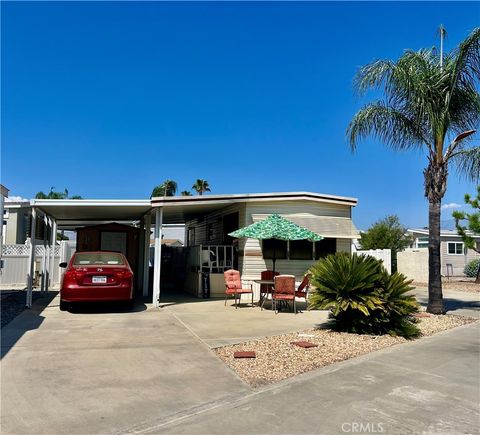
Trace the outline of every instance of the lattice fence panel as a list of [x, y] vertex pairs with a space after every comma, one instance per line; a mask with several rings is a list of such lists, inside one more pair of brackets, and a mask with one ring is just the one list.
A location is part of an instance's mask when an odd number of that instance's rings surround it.
[[7, 245], [3, 245], [3, 249], [2, 254], [4, 256], [28, 256], [29, 254], [29, 246], [27, 245], [14, 244], [11, 244]]

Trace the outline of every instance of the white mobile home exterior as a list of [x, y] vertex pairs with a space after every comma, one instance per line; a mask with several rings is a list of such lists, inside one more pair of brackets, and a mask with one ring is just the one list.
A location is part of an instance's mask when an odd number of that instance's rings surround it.
[[[287, 193], [283, 194], [265, 194], [260, 197], [247, 196], [236, 198], [236, 203], [203, 215], [199, 218], [192, 219], [186, 222], [186, 242], [189, 246], [200, 245], [221, 245], [231, 243], [226, 235], [233, 230], [246, 226], [263, 219], [271, 214], [276, 213], [300, 225], [317, 233], [326, 239], [332, 252], [351, 252], [351, 245], [352, 239], [358, 238], [358, 232], [352, 221], [351, 214], [352, 209], [357, 203], [356, 199], [309, 193]], [[238, 267], [242, 274], [242, 278], [246, 280], [259, 279], [262, 271], [272, 268], [272, 261], [265, 254], [261, 241], [253, 239], [239, 239], [238, 244]], [[293, 243], [286, 243], [286, 248], [285, 258], [277, 258], [276, 269], [282, 273], [295, 275], [299, 280], [322, 253], [315, 253], [313, 248], [311, 258], [294, 258], [294, 251], [295, 247]], [[227, 216], [238, 215], [238, 224], [234, 227], [224, 228]]]

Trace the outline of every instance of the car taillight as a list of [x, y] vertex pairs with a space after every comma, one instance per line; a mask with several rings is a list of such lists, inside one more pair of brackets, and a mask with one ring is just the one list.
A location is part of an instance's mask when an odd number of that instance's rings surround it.
[[73, 270], [67, 270], [64, 275], [64, 283], [68, 283], [75, 282], [77, 278], [77, 276], [76, 271], [72, 269]]
[[81, 271], [74, 269], [70, 269], [65, 272], [64, 279], [64, 283], [66, 284], [75, 283], [79, 283], [84, 277], [85, 273]]
[[131, 272], [127, 270], [123, 270], [121, 271], [117, 271], [116, 274], [117, 278], [121, 279], [125, 279], [130, 278], [133, 276], [132, 272]]

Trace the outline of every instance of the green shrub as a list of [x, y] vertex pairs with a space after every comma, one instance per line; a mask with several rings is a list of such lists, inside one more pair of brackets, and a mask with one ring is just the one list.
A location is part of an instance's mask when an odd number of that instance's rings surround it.
[[476, 277], [477, 275], [478, 270], [480, 266], [480, 257], [476, 259], [472, 260], [465, 266], [464, 270], [464, 274], [468, 277]]
[[356, 333], [381, 334], [386, 333], [408, 337], [417, 336], [419, 332], [412, 315], [419, 310], [414, 296], [405, 294], [414, 289], [404, 275], [397, 273], [389, 275], [384, 268], [381, 261], [369, 256], [359, 256], [355, 254], [351, 256], [347, 253], [336, 253], [321, 260], [311, 268], [313, 289], [309, 298], [310, 308], [329, 309], [333, 328], [338, 330]]

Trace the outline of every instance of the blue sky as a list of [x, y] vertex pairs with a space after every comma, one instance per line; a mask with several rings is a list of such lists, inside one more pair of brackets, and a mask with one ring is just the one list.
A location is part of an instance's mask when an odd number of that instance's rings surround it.
[[[442, 22], [448, 31], [447, 50], [456, 45], [479, 23], [480, 5], [473, 3], [228, 3], [2, 2], [2, 119], [1, 179], [14, 195], [30, 198], [39, 190], [48, 191], [51, 186], [88, 198], [148, 198], [154, 186], [169, 178], [178, 181], [179, 190], [190, 189], [196, 178], [208, 179], [214, 193], [236, 193], [282, 191], [309, 191], [357, 197], [360, 201], [353, 214], [357, 227], [364, 228], [387, 214], [397, 213], [406, 226], [424, 226], [427, 221], [427, 204], [423, 194], [424, 155], [419, 152], [395, 153], [374, 140], [363, 141], [354, 155], [350, 152], [344, 134], [349, 121], [364, 101], [354, 94], [351, 81], [358, 67], [380, 57], [395, 59], [407, 48], [417, 49], [438, 44], [437, 28]], [[452, 170], [444, 203], [463, 203], [464, 192], [474, 192], [474, 185], [458, 179]], [[446, 209], [442, 219], [448, 219], [451, 211]]]

